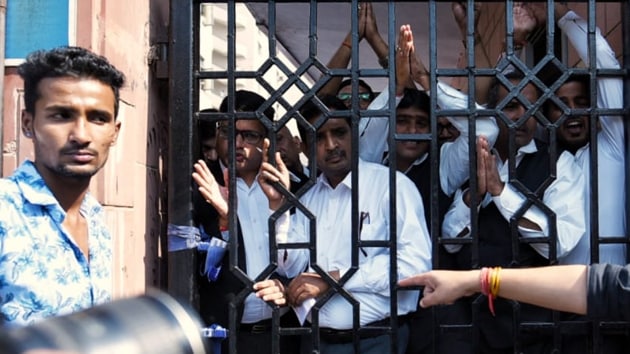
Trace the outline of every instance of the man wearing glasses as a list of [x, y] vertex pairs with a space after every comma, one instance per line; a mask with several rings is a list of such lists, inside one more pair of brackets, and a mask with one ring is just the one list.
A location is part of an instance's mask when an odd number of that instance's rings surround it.
[[[271, 238], [269, 234], [268, 225], [272, 200], [268, 195], [267, 185], [260, 184], [258, 177], [263, 160], [263, 142], [268, 133], [263, 124], [256, 119], [239, 119], [234, 121], [234, 145], [230, 145], [229, 138], [231, 133], [228, 121], [223, 121], [218, 124], [216, 147], [220, 162], [221, 174], [211, 170], [201, 161], [195, 164], [193, 178], [199, 187], [199, 191], [203, 198], [216, 209], [216, 223], [213, 230], [205, 230], [213, 238], [219, 238], [222, 242], [238, 239], [238, 268], [247, 274], [250, 279], [256, 279], [270, 263], [269, 243]], [[271, 278], [254, 284], [255, 291], [249, 294], [242, 304], [238, 304], [237, 347], [239, 352], [247, 353], [256, 352], [262, 354], [271, 352], [272, 307], [261, 298], [262, 292], [269, 293], [282, 286], [273, 274]], [[229, 271], [229, 253], [222, 259], [221, 270], [215, 279], [203, 278], [200, 283], [200, 313], [208, 325], [216, 323], [228, 327], [229, 304], [239, 292], [244, 289], [245, 284]], [[237, 196], [238, 233], [233, 236], [228, 228], [228, 189], [218, 185], [227, 186], [227, 169], [230, 163], [234, 163], [236, 172], [235, 189]], [[264, 98], [250, 91], [240, 90], [235, 93], [235, 112], [255, 112], [265, 102]], [[280, 343], [281, 353], [293, 353], [297, 350], [296, 337], [283, 336]], [[227, 97], [220, 105], [219, 112], [228, 112]], [[275, 111], [269, 107], [264, 113], [269, 119], [273, 119]], [[235, 150], [235, 157], [233, 161], [229, 159], [228, 152], [231, 148]], [[223, 350], [227, 352], [227, 346], [225, 341]], [[284, 327], [287, 322], [281, 322]], [[291, 311], [288, 315], [294, 316]]]
[[[375, 97], [374, 93], [372, 89], [366, 82], [362, 80], [358, 80], [358, 92], [359, 108], [362, 110], [366, 110], [374, 98]], [[337, 96], [350, 110], [352, 106], [352, 79], [345, 79], [340, 85], [339, 89], [337, 93]]]

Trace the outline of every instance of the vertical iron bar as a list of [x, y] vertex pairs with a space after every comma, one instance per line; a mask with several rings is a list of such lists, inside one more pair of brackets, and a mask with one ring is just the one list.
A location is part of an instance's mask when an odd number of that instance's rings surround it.
[[[623, 67], [625, 70], [623, 81], [624, 81], [623, 90], [624, 97], [623, 102], [625, 102], [624, 107], [625, 115], [624, 113], [625, 143], [624, 148], [625, 154], [625, 206], [626, 226], [630, 219], [630, 208], [629, 204], [630, 198], [630, 189], [627, 187], [630, 186], [630, 145], [629, 141], [630, 133], [630, 69], [630, 4], [624, 1], [621, 5], [622, 9], [622, 33]], [[628, 244], [626, 244], [626, 261], [630, 264], [630, 252], [628, 252]], [[628, 232], [626, 228], [626, 233], [625, 237], [628, 238]]]
[[[200, 5], [195, 1], [190, 2], [182, 1], [170, 1], [170, 8], [169, 95], [169, 131], [168, 164], [168, 224], [187, 226], [192, 226], [192, 199], [190, 177], [194, 152], [192, 145], [193, 129], [192, 119], [193, 113], [193, 95], [191, 91], [193, 87], [193, 52], [199, 48], [193, 48], [193, 34], [194, 28], [193, 7]], [[168, 253], [168, 292], [175, 297], [197, 306], [195, 270], [196, 258], [196, 248]]]
[[[398, 274], [397, 251], [397, 215], [396, 211], [397, 199], [397, 188], [396, 181], [397, 165], [395, 153], [392, 153], [393, 158], [389, 164], [389, 174], [390, 202], [389, 208], [390, 228], [389, 232], [390, 248], [389, 252], [390, 258], [390, 270], [389, 274], [390, 286], [390, 307], [392, 332], [390, 338], [390, 349], [393, 354], [399, 352], [398, 337], [399, 333], [398, 328], [398, 320], [396, 315], [398, 312], [398, 305], [395, 300], [398, 298], [397, 283]], [[395, 3], [390, 1], [388, 4], [387, 16], [388, 20], [388, 45], [389, 63], [393, 63], [385, 69], [388, 75], [388, 96], [389, 100], [388, 109], [389, 129], [388, 144], [390, 152], [396, 152], [396, 142], [394, 138], [396, 131], [396, 61], [395, 56], [398, 54], [396, 50], [398, 29], [395, 17]]]

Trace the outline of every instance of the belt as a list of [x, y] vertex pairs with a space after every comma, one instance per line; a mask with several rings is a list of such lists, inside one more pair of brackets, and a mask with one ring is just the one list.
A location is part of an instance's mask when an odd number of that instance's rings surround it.
[[265, 319], [267, 320], [262, 320], [258, 322], [252, 323], [241, 323], [239, 326], [239, 331], [246, 332], [253, 334], [258, 334], [267, 333], [271, 331], [272, 327], [272, 319]]
[[[355, 335], [362, 339], [374, 338], [385, 334], [381, 332], [355, 332], [354, 329], [341, 330], [323, 327], [319, 329], [320, 338], [324, 341], [330, 344], [341, 344], [353, 342]], [[361, 328], [374, 327], [389, 327], [390, 321], [390, 317], [370, 323]], [[407, 315], [402, 316], [398, 316], [398, 326], [401, 327], [407, 324]]]

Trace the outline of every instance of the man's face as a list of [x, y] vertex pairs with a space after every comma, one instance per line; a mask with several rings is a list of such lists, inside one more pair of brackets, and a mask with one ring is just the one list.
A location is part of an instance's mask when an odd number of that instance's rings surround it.
[[[409, 134], [428, 134], [430, 131], [430, 118], [426, 112], [414, 107], [400, 108], [396, 110], [396, 133]], [[407, 165], [412, 163], [429, 150], [429, 141], [396, 141], [396, 151], [398, 161]]]
[[228, 152], [228, 141], [227, 136], [229, 127], [227, 122], [222, 121], [217, 124], [217, 131], [215, 145], [215, 149], [217, 154], [217, 158], [222, 162], [224, 166], [228, 166], [228, 157], [229, 159]]
[[[573, 152], [577, 150], [588, 143], [590, 131], [587, 116], [568, 116], [557, 129], [557, 138], [560, 144], [565, 148]], [[578, 81], [571, 81], [561, 86], [556, 92], [556, 96], [570, 109], [582, 109], [590, 107], [589, 93], [585, 83]], [[559, 107], [552, 103], [549, 108], [548, 113], [548, 118], [555, 123], [562, 117], [562, 112]]]
[[212, 161], [216, 161], [218, 157], [216, 147], [216, 137], [212, 137], [201, 141], [201, 145], [202, 153], [206, 162], [207, 163]]
[[[257, 174], [262, 161], [262, 155], [261, 150], [265, 133], [264, 128], [260, 122], [253, 120], [238, 120], [235, 124], [236, 134], [235, 146], [236, 150], [235, 153], [236, 173], [241, 177], [245, 177]], [[224, 156], [223, 160], [224, 164], [228, 165], [228, 152], [229, 146], [228, 141], [229, 131], [229, 127], [227, 123], [222, 123], [219, 127], [217, 134], [217, 152], [220, 158]]]
[[440, 146], [446, 142], [453, 142], [460, 134], [459, 130], [445, 117], [442, 116], [437, 119], [438, 143]]
[[40, 81], [37, 87], [39, 97], [35, 103], [34, 113], [24, 111], [22, 115], [22, 127], [25, 134], [33, 139], [35, 154], [35, 165], [44, 178], [65, 179], [88, 179], [99, 171], [107, 160], [110, 147], [116, 143], [121, 123], [116, 121], [114, 112], [115, 102], [114, 92], [110, 86], [95, 79], [67, 77], [47, 78]]
[[[359, 106], [361, 110], [366, 110], [371, 102], [372, 98], [368, 90], [364, 86], [359, 85], [358, 89], [359, 95]], [[350, 110], [352, 102], [351, 100], [352, 94], [352, 85], [348, 85], [341, 88], [338, 92], [337, 96]]]
[[[533, 138], [535, 134], [537, 126], [537, 122], [534, 118], [530, 117], [525, 123], [515, 129], [515, 144], [517, 148], [527, 145]], [[516, 121], [523, 117], [527, 109], [515, 98], [503, 108], [504, 114], [512, 121]], [[521, 94], [525, 99], [532, 103], [538, 99], [538, 92], [533, 84], [528, 84], [522, 89]], [[499, 123], [500, 132], [499, 133], [499, 139], [507, 142], [509, 137], [507, 125]], [[499, 102], [508, 95], [508, 90], [502, 86], [499, 90], [498, 97]]]
[[276, 145], [278, 152], [280, 152], [283, 161], [287, 166], [291, 170], [295, 169], [300, 163], [299, 156], [301, 149], [299, 141], [293, 137], [288, 127], [284, 126], [281, 130], [277, 132], [276, 137]]
[[327, 178], [330, 184], [334, 187], [345, 178], [351, 169], [351, 152], [352, 148], [351, 141], [351, 129], [346, 120], [342, 118], [330, 118], [318, 130], [315, 135], [316, 162], [319, 169]]

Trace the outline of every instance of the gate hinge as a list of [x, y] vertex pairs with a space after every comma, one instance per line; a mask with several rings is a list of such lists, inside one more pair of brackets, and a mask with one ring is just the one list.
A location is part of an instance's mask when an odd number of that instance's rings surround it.
[[156, 79], [168, 79], [168, 42], [158, 42], [150, 46], [147, 56], [147, 63], [151, 68], [154, 74]]

